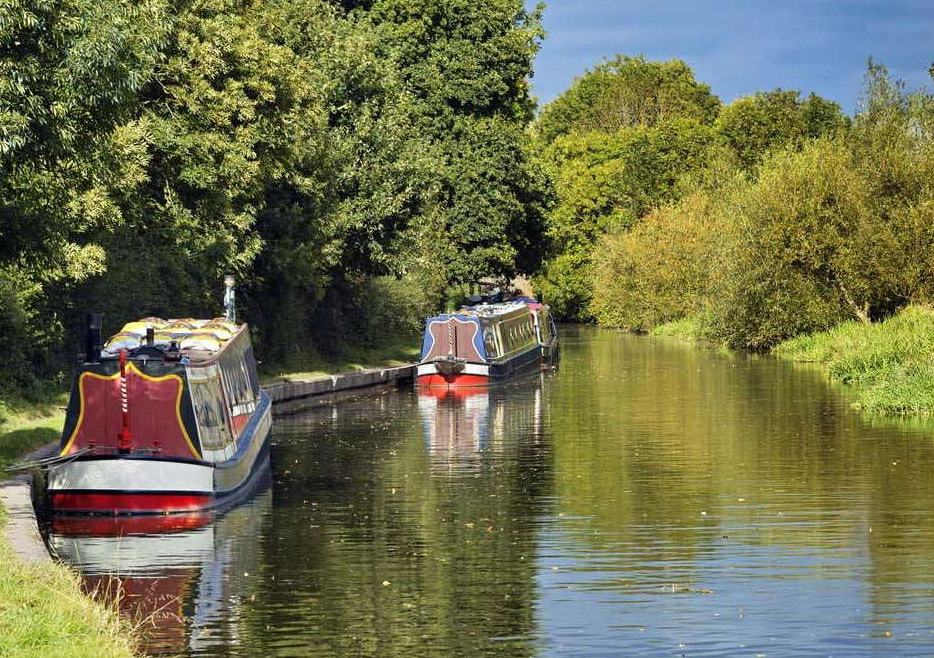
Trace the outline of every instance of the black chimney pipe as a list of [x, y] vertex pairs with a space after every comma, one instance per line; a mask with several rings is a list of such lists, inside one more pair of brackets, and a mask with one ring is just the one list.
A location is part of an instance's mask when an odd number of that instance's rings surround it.
[[101, 334], [102, 321], [103, 315], [99, 313], [87, 313], [85, 316], [85, 351], [86, 363], [99, 362], [102, 349]]

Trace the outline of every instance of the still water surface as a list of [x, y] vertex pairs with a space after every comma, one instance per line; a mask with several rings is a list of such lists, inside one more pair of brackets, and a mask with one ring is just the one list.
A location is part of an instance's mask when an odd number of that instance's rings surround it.
[[87, 586], [120, 593], [127, 615], [147, 618], [150, 653], [207, 657], [322, 657], [819, 656], [933, 656], [934, 645], [934, 429], [861, 418], [817, 372], [773, 359], [701, 349], [676, 342], [570, 326], [563, 331], [561, 369], [487, 391], [441, 398], [394, 390], [277, 419], [272, 454], [272, 484], [244, 505], [214, 519], [192, 517], [190, 530], [120, 537], [96, 536], [93, 528], [59, 527], [50, 538], [62, 556], [83, 571]]

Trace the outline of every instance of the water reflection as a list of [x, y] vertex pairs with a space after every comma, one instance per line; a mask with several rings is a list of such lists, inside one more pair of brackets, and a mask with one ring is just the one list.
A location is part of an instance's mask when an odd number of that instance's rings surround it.
[[221, 514], [205, 512], [164, 516], [128, 517], [57, 517], [51, 520], [48, 535], [49, 545], [58, 557], [80, 569], [84, 589], [118, 605], [125, 616], [140, 627], [145, 652], [153, 655], [202, 654], [239, 642], [237, 630], [243, 602], [252, 588], [249, 574], [255, 574], [260, 560], [257, 548], [273, 498], [267, 482], [264, 490], [233, 509]]
[[429, 456], [436, 465], [450, 467], [467, 466], [479, 464], [485, 452], [501, 453], [517, 445], [520, 440], [539, 442], [542, 436], [543, 390], [550, 376], [543, 373], [534, 373], [507, 384], [481, 387], [418, 389], [417, 403]]

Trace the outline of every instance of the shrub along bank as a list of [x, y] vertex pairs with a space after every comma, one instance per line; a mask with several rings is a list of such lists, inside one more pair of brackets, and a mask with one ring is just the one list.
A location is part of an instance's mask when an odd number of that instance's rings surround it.
[[[613, 174], [607, 188], [626, 192], [618, 200], [600, 194], [580, 203], [587, 189], [581, 181], [601, 181], [606, 168], [579, 156], [572, 166], [562, 166], [555, 185], [561, 202], [550, 218], [550, 232], [590, 227], [574, 286], [587, 288], [587, 295], [562, 307], [584, 309], [579, 317], [594, 317], [600, 324], [695, 339], [732, 348], [768, 351], [795, 359], [821, 362], [835, 380], [856, 386], [862, 409], [891, 413], [925, 413], [934, 409], [934, 355], [929, 307], [934, 301], [934, 126], [934, 94], [908, 90], [879, 65], [870, 63], [859, 108], [852, 120], [834, 116], [832, 104], [777, 92], [739, 101], [721, 109], [700, 149], [671, 166], [652, 155], [651, 179], [667, 181], [664, 194], [653, 195], [638, 218], [631, 216], [634, 187], [624, 183], [626, 166]], [[601, 144], [613, 146], [619, 139], [572, 132], [554, 139], [545, 157], [568, 152], [568, 139], [587, 141], [591, 160]], [[572, 290], [552, 276], [564, 253], [550, 258], [543, 291], [552, 286]], [[561, 211], [573, 199], [596, 215]], [[748, 125], [764, 128], [758, 134], [733, 128]], [[626, 158], [636, 157], [630, 144]], [[565, 186], [568, 175], [578, 183]]]

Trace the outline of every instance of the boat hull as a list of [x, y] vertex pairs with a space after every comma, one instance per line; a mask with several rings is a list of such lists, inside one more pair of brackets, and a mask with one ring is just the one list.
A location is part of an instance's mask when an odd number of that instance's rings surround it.
[[480, 387], [505, 381], [522, 373], [548, 366], [551, 361], [552, 352], [546, 353], [540, 345], [507, 360], [481, 364], [475, 363], [467, 363], [461, 372], [454, 374], [442, 374], [432, 362], [417, 364], [416, 385], [421, 388], [441, 388]]
[[252, 490], [251, 484], [268, 469], [269, 457], [268, 443], [271, 424], [271, 403], [267, 394], [262, 393], [259, 405], [244, 431], [239, 448], [229, 459], [215, 463], [193, 459], [169, 458], [148, 454], [89, 454], [52, 468], [48, 472], [46, 492], [50, 509], [55, 513], [124, 515], [129, 514], [160, 514], [183, 513], [211, 509], [231, 503]]

